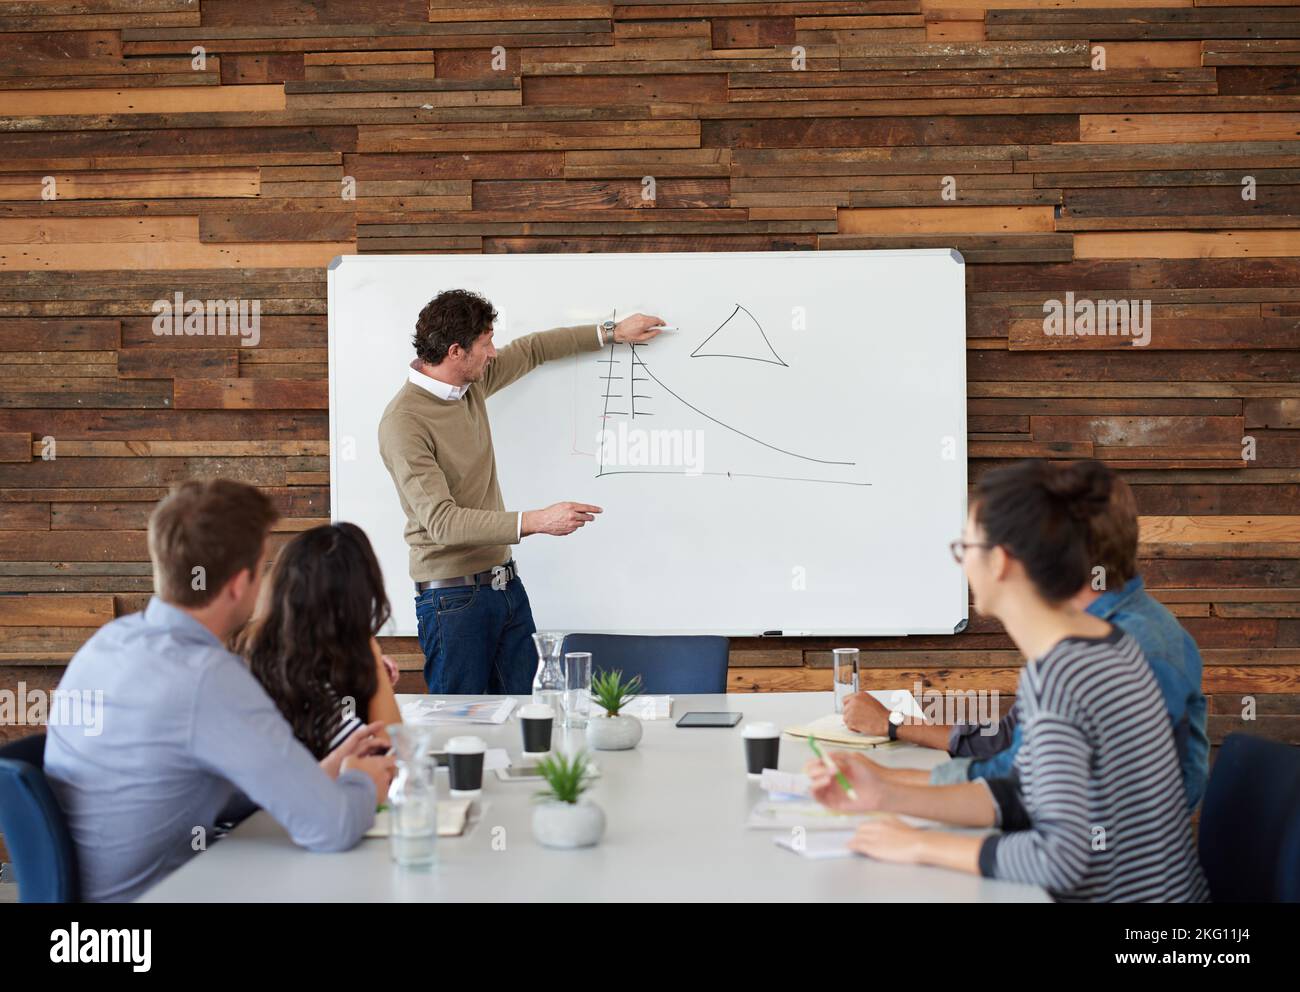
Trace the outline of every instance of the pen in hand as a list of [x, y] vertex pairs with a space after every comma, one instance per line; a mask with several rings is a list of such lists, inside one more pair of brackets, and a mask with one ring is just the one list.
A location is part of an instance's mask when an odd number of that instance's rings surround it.
[[809, 734], [808, 741], [809, 745], [814, 754], [836, 778], [839, 784], [850, 799], [857, 800], [856, 791], [846, 777], [827, 755], [822, 752], [813, 736]]

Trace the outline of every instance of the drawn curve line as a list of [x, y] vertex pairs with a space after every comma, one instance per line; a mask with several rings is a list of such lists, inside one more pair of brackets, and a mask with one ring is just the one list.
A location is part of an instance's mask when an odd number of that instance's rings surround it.
[[840, 461], [816, 458], [784, 449], [756, 438], [710, 415], [683, 398], [660, 380], [643, 360], [639, 358], [635, 349], [632, 349], [632, 365], [640, 366], [660, 386], [681, 403], [712, 422], [762, 446], [786, 455], [819, 464], [852, 466], [857, 463], [850, 461]]

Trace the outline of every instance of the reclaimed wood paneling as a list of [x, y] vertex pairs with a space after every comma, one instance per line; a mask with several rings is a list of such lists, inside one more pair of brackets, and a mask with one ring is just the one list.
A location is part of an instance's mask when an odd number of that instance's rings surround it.
[[[324, 266], [337, 253], [724, 250], [958, 247], [968, 260], [970, 478], [1019, 456], [1107, 458], [1134, 484], [1141, 516], [1143, 574], [1204, 647], [1214, 740], [1238, 727], [1300, 740], [1300, 19], [1293, 4], [1209, 0], [809, 0], [770, 3], [553, 0], [459, 4], [446, 0], [75, 0], [0, 4], [0, 576], [0, 687], [52, 687], [65, 660], [99, 623], [141, 606], [151, 586], [143, 530], [150, 506], [178, 479], [223, 475], [265, 486], [286, 514], [275, 543], [329, 515]], [[871, 685], [1014, 691], [1018, 655], [998, 624], [977, 616], [961, 636], [860, 639]], [[739, 639], [733, 643], [732, 688], [755, 691], [828, 689], [830, 641]], [[260, 304], [259, 335], [157, 333], [155, 312], [180, 299]], [[1126, 333], [1046, 333], [1044, 306], [1069, 301], [1150, 314], [1145, 344]], [[419, 688], [419, 646], [390, 639], [407, 690]], [[1243, 723], [1244, 696], [1260, 717]]]

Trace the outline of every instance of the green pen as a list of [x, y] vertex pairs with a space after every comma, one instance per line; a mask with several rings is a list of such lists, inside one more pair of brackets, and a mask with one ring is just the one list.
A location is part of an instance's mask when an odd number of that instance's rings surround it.
[[822, 761], [825, 766], [834, 773], [840, 786], [851, 799], [857, 799], [856, 792], [843, 773], [838, 768], [820, 749], [814, 737], [809, 735], [808, 742], [811, 749], [817, 758]]

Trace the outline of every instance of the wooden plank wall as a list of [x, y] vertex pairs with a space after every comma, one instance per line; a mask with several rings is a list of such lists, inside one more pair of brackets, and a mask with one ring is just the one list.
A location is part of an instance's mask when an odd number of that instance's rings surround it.
[[[837, 249], [957, 246], [968, 260], [970, 476], [1023, 456], [1100, 456], [1121, 469], [1139, 494], [1145, 576], [1203, 646], [1215, 740], [1234, 727], [1300, 741], [1300, 8], [1271, 0], [795, 0], [778, 3], [590, 0], [0, 0], [0, 687], [52, 688], [71, 653], [102, 622], [140, 607], [151, 589], [143, 529], [151, 504], [180, 478], [226, 476], [265, 486], [285, 512], [278, 539], [328, 518], [325, 264], [339, 253]], [[864, 640], [872, 684], [1014, 690], [1018, 657], [998, 625], [978, 618], [963, 636]], [[741, 640], [735, 643], [730, 685], [740, 691], [828, 689], [828, 642]], [[1064, 297], [1150, 300], [1152, 341], [1043, 334], [1043, 302]], [[262, 339], [252, 348], [226, 336], [156, 336], [153, 301], [183, 298], [259, 300]], [[387, 643], [406, 669], [403, 689], [419, 689], [419, 651], [412, 639]], [[1242, 724], [1242, 697], [1257, 699], [1259, 720]]]

